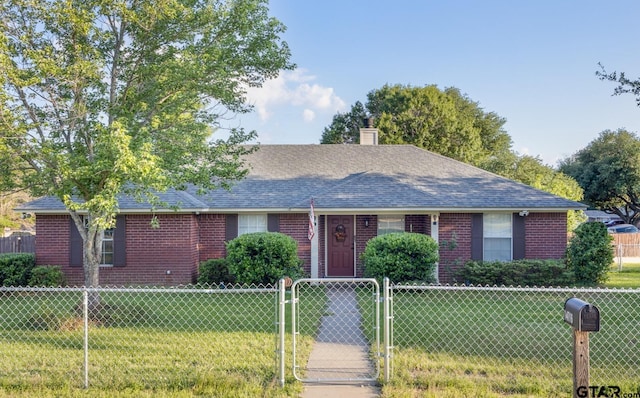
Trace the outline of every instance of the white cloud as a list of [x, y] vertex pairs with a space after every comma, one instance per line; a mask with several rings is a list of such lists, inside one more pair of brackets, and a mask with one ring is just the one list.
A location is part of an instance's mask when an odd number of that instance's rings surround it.
[[314, 120], [315, 118], [315, 113], [313, 110], [309, 109], [305, 109], [303, 112], [303, 118], [305, 122], [310, 122]]
[[287, 106], [305, 107], [302, 113], [303, 119], [308, 122], [315, 119], [316, 112], [335, 112], [343, 110], [346, 106], [345, 102], [335, 94], [334, 89], [313, 82], [317, 77], [309, 74], [305, 69], [297, 69], [293, 71], [284, 71], [277, 78], [265, 82], [261, 88], [247, 88], [247, 101], [254, 106], [261, 120], [266, 121], [274, 115], [274, 107]]

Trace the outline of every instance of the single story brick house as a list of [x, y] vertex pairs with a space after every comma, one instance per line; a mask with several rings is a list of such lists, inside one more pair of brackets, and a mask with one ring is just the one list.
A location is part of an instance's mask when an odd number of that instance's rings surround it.
[[[470, 260], [555, 259], [563, 257], [567, 242], [567, 211], [585, 209], [584, 205], [533, 188], [451, 159], [410, 145], [377, 145], [371, 145], [263, 145], [246, 159], [251, 172], [228, 191], [221, 189], [200, 196], [195, 189], [165, 192], [161, 198], [167, 203], [180, 205], [180, 210], [156, 210], [161, 228], [152, 228], [150, 207], [124, 197], [120, 201], [116, 227], [105, 234], [101, 283], [107, 285], [155, 284], [160, 285], [188, 284], [194, 281], [200, 261], [225, 256], [225, 243], [243, 233], [262, 231], [278, 231], [295, 238], [306, 272], [312, 277], [362, 277], [363, 267], [360, 257], [368, 240], [380, 234], [403, 231], [427, 234], [442, 243], [437, 273], [440, 283], [452, 282], [452, 270]], [[55, 198], [40, 198], [15, 210], [34, 214], [36, 221], [36, 264], [62, 266], [70, 285], [82, 285], [82, 248], [76, 228], [62, 204]], [[312, 197], [314, 202], [315, 230], [312, 239], [308, 239], [310, 204]], [[456, 241], [455, 249], [445, 244]]]

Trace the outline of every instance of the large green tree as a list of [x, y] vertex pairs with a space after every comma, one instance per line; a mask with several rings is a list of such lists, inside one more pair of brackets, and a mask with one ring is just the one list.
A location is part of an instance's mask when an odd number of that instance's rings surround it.
[[330, 126], [325, 128], [322, 135], [321, 143], [359, 143], [359, 128], [363, 126], [363, 119], [370, 116], [374, 118], [376, 127], [379, 131], [379, 144], [411, 144], [468, 163], [480, 166], [509, 153], [512, 138], [503, 130], [505, 120], [494, 113], [484, 111], [479, 105], [455, 88], [440, 89], [434, 85], [419, 87], [396, 85], [386, 85], [381, 88], [368, 93], [366, 105], [358, 102], [348, 112], [335, 115]]
[[635, 134], [622, 129], [615, 131], [607, 130], [603, 132], [583, 149], [561, 162], [560, 170], [575, 179], [583, 189], [585, 202], [589, 205], [620, 217], [628, 223], [635, 224], [640, 218], [640, 140]]
[[117, 195], [128, 194], [157, 204], [155, 192], [193, 184], [204, 189], [214, 189], [246, 175], [240, 159], [246, 149], [240, 145], [255, 134], [234, 129], [226, 141], [211, 138], [222, 116], [249, 110], [244, 98], [246, 87], [258, 86], [284, 69], [291, 69], [289, 46], [279, 37], [286, 27], [269, 15], [265, 0], [6, 0], [0, 6], [0, 167], [3, 190], [25, 188], [34, 196], [52, 195], [60, 199], [67, 208], [83, 239], [85, 285], [99, 285], [98, 273], [104, 229], [113, 227], [118, 208]]

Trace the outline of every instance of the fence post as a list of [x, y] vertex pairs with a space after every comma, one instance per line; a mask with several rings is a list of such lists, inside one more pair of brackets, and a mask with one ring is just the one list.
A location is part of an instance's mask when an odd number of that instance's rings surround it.
[[279, 279], [279, 309], [278, 313], [279, 335], [279, 376], [280, 386], [284, 388], [285, 382], [285, 323], [286, 301], [286, 292], [285, 279]]
[[84, 367], [84, 388], [88, 389], [89, 382], [88, 377], [88, 323], [88, 291], [86, 287], [83, 290], [83, 329], [84, 337], [83, 335]]
[[389, 283], [389, 278], [385, 277], [383, 281], [383, 298], [384, 306], [383, 304], [384, 334], [384, 381], [385, 383], [389, 382], [391, 373], [391, 357], [390, 353], [392, 324], [390, 312], [390, 305], [391, 297]]
[[622, 271], [622, 261], [623, 251], [622, 244], [618, 244], [618, 271]]

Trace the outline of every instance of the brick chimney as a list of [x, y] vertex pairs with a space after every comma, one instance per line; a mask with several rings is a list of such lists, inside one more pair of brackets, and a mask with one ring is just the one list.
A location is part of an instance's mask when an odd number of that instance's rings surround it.
[[373, 127], [374, 123], [374, 117], [369, 117], [364, 119], [364, 128], [360, 128], [360, 145], [378, 145], [378, 129]]

